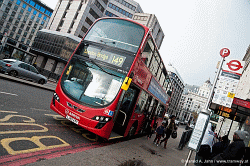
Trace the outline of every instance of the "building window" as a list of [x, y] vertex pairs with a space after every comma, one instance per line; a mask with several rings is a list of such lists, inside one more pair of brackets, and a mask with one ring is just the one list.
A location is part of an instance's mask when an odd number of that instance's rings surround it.
[[90, 26], [93, 24], [93, 23], [87, 16], [85, 20]]
[[12, 23], [13, 19], [13, 17], [10, 17], [8, 21], [8, 22]]
[[16, 35], [16, 38], [14, 39], [19, 40], [20, 36], [21, 35]]
[[109, 0], [102, 0], [107, 6], [108, 1]]
[[22, 29], [19, 29], [18, 32], [18, 34], [21, 34], [22, 33]]
[[110, 17], [118, 17], [118, 16], [106, 10], [105, 15], [109, 16]]
[[16, 4], [19, 5], [20, 5], [21, 1], [19, 0], [17, 0]]
[[21, 42], [24, 42], [25, 40], [24, 36], [23, 38], [22, 36]]
[[18, 10], [18, 6], [16, 5], [15, 4], [14, 10], [17, 11]]
[[35, 16], [36, 15], [31, 15], [31, 20], [34, 20]]
[[100, 18], [96, 12], [91, 8], [90, 7], [89, 13], [96, 19]]
[[94, 3], [100, 11], [104, 12], [104, 7], [96, 0], [95, 1], [95, 3]]
[[88, 30], [84, 25], [81, 29], [85, 34]]
[[12, 3], [10, 0], [7, 5], [7, 7], [8, 5], [11, 9]]
[[14, 25], [17, 26], [18, 26], [19, 22], [19, 20], [16, 20]]
[[30, 44], [30, 40], [27, 40], [26, 43], [28, 46]]
[[27, 32], [24, 32], [23, 36], [26, 37], [27, 36]]

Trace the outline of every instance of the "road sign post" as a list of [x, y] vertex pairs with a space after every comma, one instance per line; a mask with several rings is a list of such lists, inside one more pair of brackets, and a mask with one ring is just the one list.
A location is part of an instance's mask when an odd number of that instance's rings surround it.
[[[211, 102], [213, 94], [220, 72], [222, 68], [223, 62], [225, 61], [225, 57], [229, 56], [230, 52], [231, 51], [227, 48], [224, 48], [220, 50], [220, 54], [222, 58], [220, 65], [220, 67], [218, 68], [216, 76], [214, 80], [213, 86], [211, 90], [207, 101], [204, 109], [201, 113], [200, 112], [198, 117], [207, 119], [205, 123], [203, 125], [203, 129], [201, 132], [200, 126], [197, 126], [197, 122], [195, 126], [189, 142], [188, 146], [190, 149], [190, 151], [188, 155], [187, 159], [185, 163], [185, 166], [187, 166], [191, 157], [193, 149], [194, 151], [198, 151], [200, 147], [202, 141], [210, 118], [211, 112], [208, 110], [210, 102]], [[201, 135], [201, 137], [198, 136], [197, 133], [200, 133]], [[208, 117], [205, 116], [207, 115]], [[198, 130], [195, 130], [196, 129]]]

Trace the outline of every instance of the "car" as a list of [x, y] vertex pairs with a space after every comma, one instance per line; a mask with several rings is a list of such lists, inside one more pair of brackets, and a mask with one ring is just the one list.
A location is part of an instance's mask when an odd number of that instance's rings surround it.
[[4, 73], [5, 75], [7, 68], [7, 67], [5, 63], [1, 60], [0, 61], [0, 73]]
[[3, 63], [5, 63], [6, 69], [6, 73], [14, 77], [18, 77], [27, 79], [40, 84], [44, 84], [47, 83], [47, 78], [39, 73], [35, 67], [22, 61], [17, 60], [13, 59], [2, 59]]

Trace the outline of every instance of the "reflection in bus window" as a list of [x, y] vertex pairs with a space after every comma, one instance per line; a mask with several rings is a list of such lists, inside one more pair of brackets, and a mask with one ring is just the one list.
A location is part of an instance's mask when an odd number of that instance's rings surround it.
[[136, 105], [135, 111], [136, 113], [140, 113], [145, 112], [146, 100], [147, 102], [148, 95], [145, 91], [141, 91], [141, 93], [139, 97], [138, 101]]
[[153, 54], [154, 49], [154, 45], [151, 38], [150, 40], [149, 38], [148, 42], [147, 42], [145, 47], [142, 53], [141, 57], [143, 61], [146, 65], [148, 68]]
[[163, 113], [165, 112], [165, 108], [164, 105], [163, 105], [159, 103], [157, 108], [155, 112], [155, 115], [159, 117], [163, 117]]
[[[71, 62], [67, 67], [64, 74], [61, 82], [63, 90], [70, 96], [75, 99], [86, 104], [94, 106], [103, 106], [108, 104], [113, 101], [119, 91], [125, 76], [115, 71], [105, 68], [104, 67], [100, 68], [94, 64], [86, 61], [82, 61], [79, 59], [73, 58]], [[110, 72], [108, 73], [104, 71]], [[109, 74], [112, 73], [112, 75]]]
[[94, 27], [90, 29], [90, 30], [85, 37], [85, 40], [92, 41], [110, 46], [119, 48], [130, 51], [134, 53], [136, 53], [140, 45], [145, 32], [143, 28], [140, 26], [134, 23], [128, 21], [115, 19], [107, 19], [96, 22]]

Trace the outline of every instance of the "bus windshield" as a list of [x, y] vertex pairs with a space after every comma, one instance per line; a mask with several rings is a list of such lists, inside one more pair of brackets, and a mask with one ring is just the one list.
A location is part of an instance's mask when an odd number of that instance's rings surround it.
[[74, 100], [81, 103], [96, 107], [101, 107], [110, 104], [114, 99], [119, 91], [125, 77], [125, 75], [118, 72], [102, 66], [93, 62], [94, 61], [88, 60], [88, 61], [78, 58], [77, 55], [74, 55], [71, 60], [66, 69], [63, 75], [61, 82], [62, 88], [66, 94], [67, 94]]
[[95, 23], [95, 24], [90, 30], [85, 37], [84, 40], [92, 41], [103, 44], [119, 48], [136, 53], [142, 41], [145, 31], [143, 27], [134, 23], [125, 20], [119, 19], [104, 19]]

